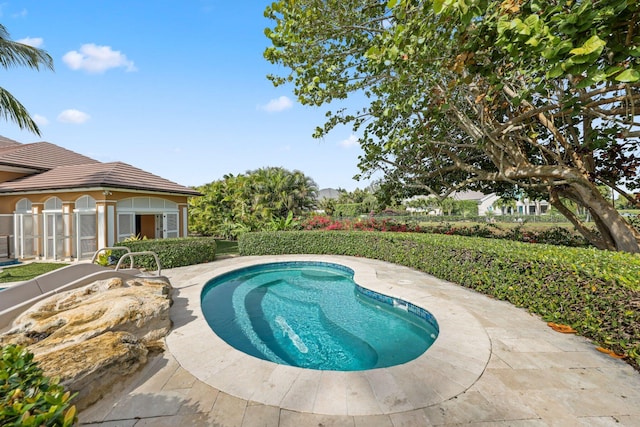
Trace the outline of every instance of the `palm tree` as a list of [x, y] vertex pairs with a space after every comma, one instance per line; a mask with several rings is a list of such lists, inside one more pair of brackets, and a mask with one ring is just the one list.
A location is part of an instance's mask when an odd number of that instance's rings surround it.
[[299, 171], [290, 171], [281, 167], [267, 167], [246, 173], [252, 177], [254, 185], [254, 209], [266, 219], [271, 217], [286, 218], [289, 212], [298, 215], [313, 208], [315, 204], [317, 185], [313, 180]]
[[[11, 40], [8, 32], [4, 26], [0, 23], [0, 65], [6, 69], [16, 66], [26, 66], [32, 69], [40, 70], [41, 66], [53, 70], [53, 59], [43, 50], [17, 42]], [[0, 86], [0, 116], [6, 120], [15, 122], [21, 129], [26, 129], [38, 135], [41, 135], [37, 125], [30, 116], [25, 107], [5, 89]]]
[[505, 198], [500, 197], [493, 205], [500, 209], [502, 214], [506, 214], [513, 215], [515, 212], [517, 207], [517, 203], [515, 199]]

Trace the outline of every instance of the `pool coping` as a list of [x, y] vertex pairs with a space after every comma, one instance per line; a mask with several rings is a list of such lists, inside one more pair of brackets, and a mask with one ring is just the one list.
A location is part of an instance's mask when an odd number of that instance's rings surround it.
[[[175, 299], [180, 309], [171, 311], [174, 328], [165, 341], [168, 349], [182, 367], [204, 383], [238, 398], [300, 412], [330, 415], [374, 415], [404, 412], [435, 405], [463, 393], [475, 383], [485, 370], [491, 355], [491, 343], [487, 333], [478, 320], [465, 308], [432, 294], [428, 290], [404, 288], [401, 283], [391, 284], [378, 280], [375, 267], [354, 257], [309, 255], [281, 255], [239, 259], [231, 265], [227, 265], [197, 276], [190, 285], [176, 290]], [[253, 265], [286, 261], [319, 261], [343, 265], [354, 271], [354, 281], [361, 286], [381, 294], [406, 301], [431, 312], [439, 324], [439, 336], [431, 347], [419, 357], [402, 365], [363, 371], [319, 371], [282, 365], [256, 358], [236, 350], [217, 336], [207, 324], [200, 308], [200, 294], [206, 282], [216, 276]]]

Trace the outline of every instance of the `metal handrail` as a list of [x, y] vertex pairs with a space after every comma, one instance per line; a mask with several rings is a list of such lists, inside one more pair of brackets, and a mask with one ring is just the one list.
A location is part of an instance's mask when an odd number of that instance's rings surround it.
[[129, 252], [124, 254], [119, 260], [116, 266], [116, 271], [118, 270], [121, 264], [125, 258], [129, 257], [131, 260], [131, 267], [132, 269], [134, 264], [133, 257], [136, 255], [152, 255], [156, 263], [157, 267], [156, 275], [160, 277], [161, 269], [160, 262], [158, 257], [156, 253], [152, 251], [144, 251], [140, 252]]
[[[91, 260], [91, 263], [94, 263], [100, 253], [104, 251], [111, 250], [127, 250], [125, 251], [129, 253], [131, 252], [130, 248], [123, 246], [118, 246], [114, 247], [104, 247], [97, 250], [94, 254]], [[131, 267], [133, 267], [133, 259], [132, 262]]]

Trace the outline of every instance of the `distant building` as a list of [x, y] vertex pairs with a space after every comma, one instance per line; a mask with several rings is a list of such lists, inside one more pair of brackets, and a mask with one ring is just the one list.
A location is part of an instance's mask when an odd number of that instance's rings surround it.
[[[544, 200], [532, 200], [528, 198], [523, 198], [515, 202], [515, 208], [511, 207], [500, 207], [496, 204], [501, 198], [494, 193], [486, 194], [476, 191], [462, 191], [460, 192], [453, 192], [449, 197], [457, 201], [473, 201], [477, 203], [479, 216], [494, 215], [542, 215], [547, 213], [549, 209], [549, 203]], [[427, 208], [417, 207], [407, 207], [406, 210], [410, 212], [420, 212], [432, 215], [443, 215], [442, 210], [434, 205]], [[411, 201], [435, 198], [433, 195], [418, 195], [407, 199], [403, 200], [403, 204], [410, 204]]]
[[516, 204], [516, 213], [522, 215], [542, 215], [547, 213], [550, 207], [549, 203], [545, 200], [532, 200], [528, 198], [524, 198], [517, 201]]
[[478, 216], [486, 216], [487, 213], [492, 214], [501, 214], [500, 210], [496, 210], [493, 204], [501, 198], [494, 193], [486, 195], [480, 192], [474, 191], [466, 191], [464, 192], [456, 192], [452, 193], [450, 197], [455, 200], [462, 201], [475, 201], [478, 206]]
[[322, 189], [317, 192], [317, 200], [328, 199], [338, 199], [339, 197], [340, 191], [337, 190], [332, 188], [324, 188], [326, 189]]

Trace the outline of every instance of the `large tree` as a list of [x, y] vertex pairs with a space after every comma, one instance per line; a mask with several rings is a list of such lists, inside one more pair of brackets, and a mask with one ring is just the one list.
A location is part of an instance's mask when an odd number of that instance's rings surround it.
[[[0, 24], [0, 65], [6, 69], [17, 66], [25, 66], [29, 68], [38, 70], [43, 67], [53, 70], [53, 62], [51, 57], [43, 50], [11, 40], [8, 32], [4, 26]], [[13, 121], [18, 125], [20, 129], [26, 129], [38, 135], [40, 134], [39, 129], [37, 125], [30, 116], [26, 108], [4, 88], [0, 87], [0, 116], [5, 120]]]
[[[597, 189], [604, 184], [639, 206], [632, 192], [640, 188], [640, 144], [636, 105], [640, 100], [640, 34], [638, 2], [622, 0], [432, 0], [278, 0], [264, 12], [275, 24], [265, 32], [273, 43], [265, 52], [266, 59], [291, 69], [285, 76], [269, 76], [276, 85], [292, 82], [300, 103], [318, 106], [356, 93], [368, 98], [360, 110], [328, 112], [328, 121], [315, 132], [321, 137], [337, 125], [351, 123], [362, 135], [360, 142], [364, 150], [359, 166], [365, 175], [381, 169], [389, 182], [444, 196], [457, 189], [468, 188], [514, 194], [523, 190], [535, 197], [543, 195], [597, 247], [604, 249], [640, 252], [640, 235]], [[568, 207], [568, 201], [585, 207], [595, 222], [595, 231]]]

